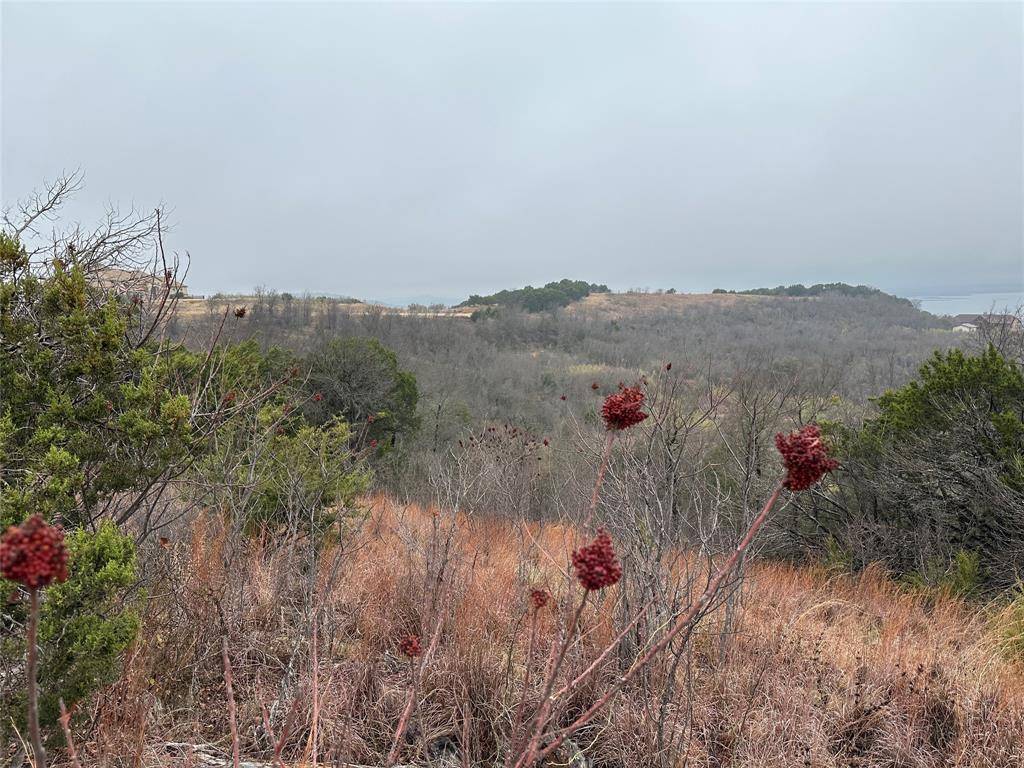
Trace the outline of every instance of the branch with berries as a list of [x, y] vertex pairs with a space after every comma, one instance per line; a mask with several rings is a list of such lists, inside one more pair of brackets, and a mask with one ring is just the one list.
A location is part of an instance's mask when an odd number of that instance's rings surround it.
[[0, 539], [0, 573], [6, 579], [20, 583], [29, 591], [30, 607], [26, 641], [27, 649], [26, 669], [28, 693], [28, 719], [30, 739], [36, 768], [46, 768], [46, 757], [39, 726], [37, 669], [38, 663], [37, 639], [40, 607], [40, 591], [54, 582], [60, 583], [67, 579], [68, 550], [65, 544], [63, 528], [47, 524], [40, 515], [34, 515], [19, 526], [11, 526]]
[[[556, 690], [556, 683], [568, 650], [572, 644], [589, 594], [616, 585], [622, 577], [622, 571], [611, 536], [600, 528], [594, 540], [572, 552], [571, 562], [576, 578], [583, 590], [583, 596], [570, 621], [552, 647], [546, 667], [541, 699], [533, 716], [524, 720], [521, 701], [515, 724], [519, 730], [513, 737], [505, 768], [528, 768], [551, 756], [573, 733], [593, 721], [611, 702], [615, 696], [677, 640], [688, 642], [698, 624], [709, 612], [768, 518], [784, 489], [795, 493], [810, 488], [826, 474], [838, 468], [838, 462], [830, 456], [817, 425], [807, 425], [790, 434], [776, 436], [776, 446], [781, 456], [784, 473], [739, 542], [717, 569], [700, 596], [675, 618], [660, 638], [640, 653], [623, 673], [586, 709], [567, 725], [556, 725], [555, 713], [559, 704], [576, 692], [602, 665], [642, 616], [646, 606], [640, 610], [583, 671]], [[606, 398], [602, 412], [609, 434], [596, 480], [587, 517], [588, 524], [596, 507], [614, 435], [643, 421], [648, 416], [643, 411], [644, 393], [637, 388], [624, 388]]]

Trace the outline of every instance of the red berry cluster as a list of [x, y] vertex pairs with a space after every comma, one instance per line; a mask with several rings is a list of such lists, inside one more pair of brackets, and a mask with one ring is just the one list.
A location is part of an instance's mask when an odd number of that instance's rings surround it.
[[530, 594], [530, 600], [535, 609], [540, 609], [546, 606], [550, 599], [550, 595], [546, 590], [540, 589], [533, 589]]
[[619, 391], [607, 397], [604, 402], [602, 409], [602, 416], [608, 430], [625, 430], [641, 422], [647, 418], [647, 414], [642, 410], [645, 397], [644, 393], [637, 387], [622, 387]]
[[610, 537], [604, 529], [599, 529], [596, 538], [590, 543], [573, 552], [572, 561], [578, 579], [584, 588], [588, 590], [597, 590], [613, 585], [618, 582], [622, 575], [622, 569], [617, 559]]
[[406, 657], [413, 658], [419, 657], [422, 653], [422, 649], [420, 643], [420, 639], [417, 635], [409, 634], [400, 641], [399, 645], [399, 649]]
[[68, 550], [64, 542], [64, 533], [61, 527], [48, 525], [40, 515], [33, 515], [20, 526], [10, 526], [0, 541], [0, 571], [4, 578], [18, 582], [29, 588], [42, 588], [55, 581], [62, 582], [67, 579]]
[[827, 447], [821, 439], [820, 431], [817, 425], [810, 424], [788, 435], [777, 434], [775, 439], [777, 448], [782, 456], [787, 473], [784, 483], [785, 487], [793, 491], [805, 490], [815, 484], [828, 472], [835, 470], [839, 465], [837, 461], [829, 457]]

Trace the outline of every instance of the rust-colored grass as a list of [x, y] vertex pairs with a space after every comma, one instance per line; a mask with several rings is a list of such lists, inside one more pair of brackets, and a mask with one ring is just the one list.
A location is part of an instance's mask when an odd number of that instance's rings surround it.
[[[228, 634], [242, 753], [268, 760], [274, 748], [265, 721], [279, 734], [290, 710], [296, 713], [283, 755], [297, 765], [311, 754], [309, 630], [314, 609], [320, 626], [318, 754], [323, 763], [382, 764], [405, 700], [411, 663], [397, 651], [397, 640], [411, 632], [429, 639], [439, 615], [445, 617], [436, 654], [427, 660], [402, 757], [407, 761], [423, 760], [425, 745], [449, 738], [469, 765], [491, 765], [502, 758], [525, 662], [529, 589], [541, 585], [553, 593], [555, 603], [541, 611], [536, 665], [543, 664], [564, 608], [580, 594], [563, 574], [577, 534], [565, 524], [514, 524], [498, 518], [456, 517], [376, 497], [362, 526], [310, 566], [308, 542], [232, 539], [214, 519], [204, 519], [155, 556], [152, 570], [163, 574], [151, 596], [142, 641], [132, 654], [124, 679], [97, 704], [98, 728], [85, 752], [127, 753], [139, 737], [138, 718], [144, 717], [145, 765], [165, 765], [161, 744], [168, 741], [206, 742], [227, 751], [230, 743], [221, 660], [221, 637]], [[729, 634], [717, 613], [702, 628], [677, 672], [680, 687], [669, 707], [677, 748], [659, 753], [666, 766], [965, 766], [1017, 768], [1024, 762], [1024, 671], [1001, 651], [996, 613], [949, 597], [909, 594], [872, 569], [856, 578], [775, 563], [750, 563]], [[638, 685], [625, 692], [597, 725], [580, 732], [578, 742], [599, 765], [629, 768], [659, 764], [654, 724], [659, 706], [652, 691]], [[571, 653], [570, 668], [581, 669], [614, 634], [617, 590], [612, 589], [584, 615], [584, 642]], [[590, 702], [616, 668], [614, 657], [609, 668], [574, 696], [570, 709]], [[437, 570], [452, 523], [449, 566], [440, 578]]]

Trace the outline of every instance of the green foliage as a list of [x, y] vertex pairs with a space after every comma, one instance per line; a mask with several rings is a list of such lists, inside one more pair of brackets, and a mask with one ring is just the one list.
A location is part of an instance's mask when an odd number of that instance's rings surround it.
[[[283, 403], [302, 396], [302, 392], [295, 387], [301, 361], [291, 352], [273, 346], [265, 352], [255, 340], [251, 339], [239, 343], [216, 347], [210, 352], [208, 362], [205, 355], [199, 355], [183, 349], [174, 350], [175, 358], [186, 382], [203, 380], [205, 371], [209, 371], [208, 384], [195, 397], [196, 410], [208, 412], [237, 407], [244, 402], [262, 402], [267, 399], [267, 392], [275, 402]], [[225, 426], [226, 416], [217, 420], [219, 428]]]
[[975, 552], [959, 550], [955, 555], [948, 569], [944, 585], [952, 594], [966, 597], [974, 594], [978, 591], [984, 580], [979, 555]]
[[220, 479], [223, 492], [230, 493], [239, 488], [245, 498], [244, 509], [247, 528], [254, 529], [263, 525], [282, 525], [296, 522], [317, 531], [336, 519], [337, 515], [351, 508], [358, 496], [367, 490], [371, 476], [368, 468], [357, 465], [350, 448], [350, 427], [342, 421], [334, 420], [318, 426], [307, 424], [300, 415], [289, 416], [281, 405], [263, 407], [258, 417], [259, 424], [270, 436], [266, 444], [249, 451], [246, 460], [236, 463], [233, 476]]
[[902, 579], [905, 584], [913, 588], [928, 591], [942, 592], [959, 597], [969, 597], [978, 593], [984, 582], [980, 558], [977, 553], [959, 549], [950, 561], [940, 558], [932, 558], [920, 569], [905, 574]]
[[16, 238], [4, 231], [0, 231], [0, 274], [7, 275], [15, 274], [28, 266], [29, 259], [23, 246]]
[[353, 431], [339, 414], [320, 413], [316, 423], [311, 423], [305, 409], [321, 405], [301, 383], [303, 362], [290, 353], [273, 347], [264, 352], [254, 340], [213, 350], [211, 357], [215, 377], [203, 404], [207, 408], [235, 408], [270, 391], [257, 408], [239, 418], [228, 419], [218, 425], [211, 448], [199, 457], [195, 470], [201, 481], [193, 492], [202, 494], [202, 505], [220, 508], [241, 521], [249, 531], [261, 527], [294, 524], [313, 529], [333, 519], [336, 514], [352, 506], [357, 496], [367, 489], [371, 475], [353, 448]]
[[45, 692], [42, 705], [44, 716], [55, 718], [58, 712], [57, 701], [61, 695], [67, 703], [80, 701], [96, 690], [116, 679], [118, 658], [134, 640], [139, 626], [138, 614], [131, 608], [132, 600], [128, 593], [136, 581], [136, 556], [132, 540], [119, 532], [111, 521], [105, 519], [95, 533], [79, 529], [69, 536], [70, 564], [68, 581], [48, 589], [40, 623], [40, 641], [43, 648], [41, 686]]
[[1022, 567], [1017, 543], [1024, 533], [1024, 378], [1018, 365], [990, 346], [978, 355], [968, 355], [960, 350], [937, 352], [921, 366], [918, 379], [877, 398], [878, 415], [859, 429], [835, 429], [843, 467], [833, 509], [822, 512], [817, 524], [835, 536], [846, 536], [845, 546], [858, 550], [858, 564], [882, 559], [897, 573], [918, 584], [946, 587], [958, 593], [974, 593], [979, 586], [1004, 587]]
[[1003, 652], [1010, 659], [1024, 665], [1024, 582], [1018, 580], [1014, 588], [1009, 592], [1006, 606], [996, 617], [995, 623]]
[[97, 296], [88, 285], [81, 266], [54, 261], [52, 274], [40, 278], [11, 258], [12, 242], [6, 235], [0, 248], [5, 255], [0, 261], [0, 391], [4, 393], [0, 408], [0, 525], [5, 526], [36, 512], [74, 527], [88, 522], [100, 501], [114, 494], [145, 488], [195, 449], [189, 401], [177, 388], [179, 357], [155, 355], [128, 342], [133, 309], [112, 297]]
[[307, 360], [309, 374], [305, 386], [307, 398], [302, 410], [310, 424], [321, 425], [336, 419], [359, 425], [358, 442], [365, 445], [375, 440], [382, 451], [397, 445], [398, 437], [415, 433], [420, 423], [416, 411], [419, 395], [415, 376], [399, 368], [397, 356], [376, 340], [367, 338], [330, 339], [314, 351]]
[[935, 353], [919, 370], [919, 379], [899, 389], [885, 393], [877, 401], [881, 413], [868, 427], [873, 434], [900, 437], [908, 434], [947, 429], [968, 413], [982, 409], [999, 441], [983, 447], [1008, 459], [1024, 450], [1024, 424], [1021, 417], [1024, 407], [1024, 375], [1015, 363], [1005, 359], [991, 344], [979, 356], [971, 356], [958, 349]]
[[[61, 697], [70, 706], [84, 699], [117, 679], [120, 655], [136, 639], [140, 620], [133, 606], [139, 597], [133, 594], [137, 576], [135, 548], [132, 539], [120, 533], [112, 522], [107, 519], [94, 531], [78, 530], [68, 534], [67, 541], [70, 553], [68, 581], [50, 587], [44, 592], [39, 629], [40, 661], [40, 715], [42, 724], [55, 732]], [[6, 692], [0, 714], [6, 726], [13, 720], [20, 724], [24, 715], [24, 689], [19, 685]], [[6, 666], [11, 670], [24, 651], [24, 642], [19, 633], [4, 639], [2, 655]], [[24, 623], [25, 603], [17, 603], [3, 609], [3, 626], [12, 626]], [[10, 592], [10, 583], [3, 583], [4, 592]]]
[[825, 539], [825, 553], [821, 564], [828, 571], [832, 573], [844, 573], [852, 570], [854, 563], [851, 553], [840, 544], [835, 537], [830, 535]]
[[578, 301], [593, 293], [606, 293], [610, 290], [604, 285], [564, 279], [556, 282], [551, 282], [540, 288], [529, 286], [520, 289], [504, 290], [488, 296], [473, 295], [459, 306], [500, 305], [521, 307], [529, 312], [538, 312], [566, 306], [574, 301]]

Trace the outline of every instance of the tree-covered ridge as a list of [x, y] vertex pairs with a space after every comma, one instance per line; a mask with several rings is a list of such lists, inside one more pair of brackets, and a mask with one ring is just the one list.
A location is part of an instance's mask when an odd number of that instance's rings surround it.
[[820, 283], [809, 286], [798, 284], [786, 286], [781, 285], [773, 288], [757, 288], [738, 291], [721, 289], [715, 289], [712, 293], [726, 293], [748, 295], [757, 295], [799, 297], [816, 297], [826, 295], [840, 295], [858, 297], [869, 297], [880, 296], [910, 303], [909, 300], [886, 293], [874, 287], [863, 285], [851, 285], [846, 283], [838, 282], [836, 283]]
[[580, 300], [593, 293], [606, 293], [610, 291], [607, 285], [562, 279], [564, 280], [549, 283], [538, 289], [528, 285], [522, 289], [505, 290], [486, 296], [472, 295], [458, 306], [502, 305], [520, 307], [529, 312], [537, 312], [566, 306], [571, 303]]

